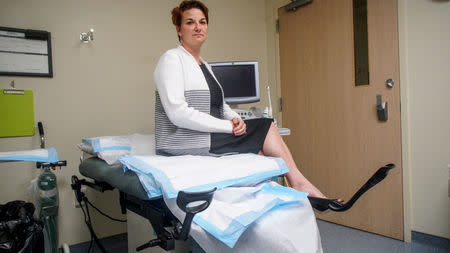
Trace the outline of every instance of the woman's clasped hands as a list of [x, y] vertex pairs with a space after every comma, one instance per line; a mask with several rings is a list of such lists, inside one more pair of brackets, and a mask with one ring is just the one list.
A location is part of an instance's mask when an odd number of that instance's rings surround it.
[[233, 127], [232, 132], [235, 136], [240, 136], [246, 133], [246, 125], [244, 121], [240, 118], [236, 117], [231, 120], [232, 126]]

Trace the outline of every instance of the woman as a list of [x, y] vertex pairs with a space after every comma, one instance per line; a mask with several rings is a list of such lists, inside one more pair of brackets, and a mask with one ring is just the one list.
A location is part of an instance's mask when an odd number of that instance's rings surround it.
[[156, 144], [157, 154], [166, 155], [181, 155], [185, 154], [202, 155], [213, 155], [229, 153], [256, 153], [268, 156], [281, 157], [287, 164], [289, 171], [286, 176], [291, 186], [300, 191], [306, 192], [315, 197], [326, 197], [307, 180], [299, 171], [288, 148], [282, 139], [271, 119], [252, 119], [244, 122], [224, 101], [222, 89], [213, 74], [210, 67], [200, 56], [201, 47], [207, 38], [209, 17], [207, 7], [198, 0], [190, 1], [184, 1], [177, 7], [172, 10], [172, 21], [176, 28], [177, 35], [181, 45], [168, 51], [161, 56], [154, 73], [154, 79], [157, 87], [155, 112], [156, 138]]

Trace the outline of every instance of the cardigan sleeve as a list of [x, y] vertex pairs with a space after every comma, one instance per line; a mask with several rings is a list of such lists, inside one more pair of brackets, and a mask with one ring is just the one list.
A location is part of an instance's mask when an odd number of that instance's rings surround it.
[[154, 73], [154, 79], [161, 101], [163, 107], [170, 121], [175, 125], [179, 127], [204, 132], [213, 132], [232, 133], [232, 124], [229, 120], [216, 118], [206, 113], [201, 112], [189, 106], [184, 95], [184, 86], [183, 69], [181, 59], [175, 53], [167, 52], [160, 58]]
[[228, 120], [232, 120], [234, 118], [240, 118], [240, 117], [236, 112], [231, 109], [229, 105], [224, 102], [223, 106], [224, 114], [224, 118]]

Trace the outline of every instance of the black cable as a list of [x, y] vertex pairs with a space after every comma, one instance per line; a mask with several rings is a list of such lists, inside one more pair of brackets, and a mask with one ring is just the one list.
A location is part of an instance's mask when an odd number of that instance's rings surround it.
[[93, 243], [93, 238], [92, 231], [90, 229], [90, 216], [86, 214], [86, 213], [81, 202], [82, 201], [78, 201], [80, 207], [82, 211], [84, 216], [84, 220], [90, 232], [91, 236], [90, 243], [88, 251], [88, 253], [90, 253], [91, 248]]
[[90, 245], [89, 243], [88, 253], [90, 253], [93, 243], [93, 237], [91, 234]]
[[108, 215], [100, 210], [96, 207], [87, 199], [86, 198], [86, 202], [90, 205], [98, 212], [104, 216], [114, 221], [121, 222], [127, 222], [126, 218], [125, 220], [114, 218]]
[[[122, 220], [113, 218], [100, 210], [89, 201], [87, 197], [83, 194], [82, 193], [79, 197], [76, 193], [77, 198], [77, 202], [78, 202], [83, 213], [85, 222], [90, 232], [91, 236], [91, 238], [89, 246], [88, 253], [90, 253], [94, 241], [97, 244], [100, 249], [102, 253], [107, 253], [107, 252], [101, 243], [96, 235], [94, 230], [92, 226], [90, 213], [89, 210], [89, 205], [90, 205], [97, 211], [104, 216], [114, 221], [122, 222], [126, 222], [126, 220]], [[76, 189], [76, 185], [74, 185], [78, 180], [74, 180], [72, 177], [72, 181], [73, 183], [72, 187], [75, 191]], [[86, 212], [82, 204], [83, 200], [85, 204]]]
[[92, 245], [92, 238], [99, 247], [102, 253], [108, 253], [98, 239], [98, 238], [95, 233], [91, 223], [90, 215], [87, 203], [87, 198], [83, 196], [82, 201], [84, 201], [86, 203], [85, 208], [86, 206], [86, 211], [84, 211], [83, 204], [82, 206], [81, 201], [78, 201], [79, 204], [82, 211], [84, 215], [85, 222], [91, 234], [91, 242], [88, 253], [90, 250]]
[[[91, 233], [91, 237], [90, 244], [88, 249], [88, 253], [90, 253], [93, 243], [94, 239], [94, 235], [92, 235], [96, 233], [94, 232], [93, 234], [93, 230], [91, 220], [90, 214], [87, 204], [86, 206], [86, 211], [87, 215], [88, 223], [85, 224], [87, 224], [90, 231]], [[88, 198], [83, 197], [83, 200], [86, 204], [86, 199]], [[80, 206], [82, 208], [83, 208], [81, 204]], [[92, 232], [91, 230], [92, 227]], [[89, 226], [88, 224], [89, 223]]]
[[[85, 211], [81, 203], [81, 201], [78, 201], [80, 207], [82, 211], [84, 216], [84, 220], [88, 228], [89, 228], [90, 224], [90, 220], [88, 219]], [[90, 253], [91, 248], [93, 243], [93, 237], [92, 233], [90, 233], [91, 235], [90, 243], [89, 246], [88, 253]]]
[[[91, 234], [94, 238], [95, 243], [97, 244], [102, 252], [103, 253], [108, 253], [100, 242], [93, 229], [90, 216], [88, 205], [86, 204], [86, 211], [88, 215], [89, 222], [88, 227], [91, 232]], [[84, 202], [87, 203], [88, 202], [86, 197], [83, 197]]]

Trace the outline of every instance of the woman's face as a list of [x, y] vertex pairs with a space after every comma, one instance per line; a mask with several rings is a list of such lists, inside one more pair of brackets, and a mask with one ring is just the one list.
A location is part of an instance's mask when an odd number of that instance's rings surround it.
[[183, 46], [187, 46], [193, 48], [200, 47], [207, 38], [208, 26], [206, 18], [204, 14], [201, 10], [196, 8], [191, 9], [187, 10], [182, 13], [182, 17], [181, 26], [176, 28], [177, 32], [181, 39]]

